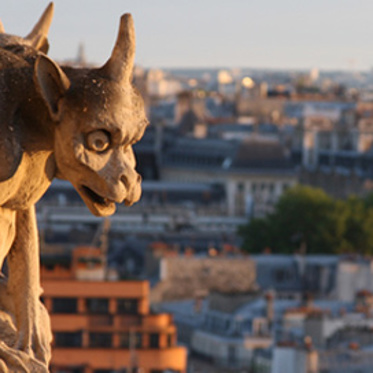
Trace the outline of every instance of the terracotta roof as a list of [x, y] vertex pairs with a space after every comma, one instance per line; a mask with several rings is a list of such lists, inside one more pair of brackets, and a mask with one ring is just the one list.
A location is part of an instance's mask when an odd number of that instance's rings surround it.
[[364, 289], [363, 289], [359, 291], [358, 291], [356, 295], [360, 297], [371, 296], [373, 296], [373, 293], [368, 290]]
[[296, 307], [287, 309], [285, 313], [288, 314], [305, 314], [309, 315], [322, 314], [326, 313], [329, 311], [314, 307], [300, 306], [301, 307]]

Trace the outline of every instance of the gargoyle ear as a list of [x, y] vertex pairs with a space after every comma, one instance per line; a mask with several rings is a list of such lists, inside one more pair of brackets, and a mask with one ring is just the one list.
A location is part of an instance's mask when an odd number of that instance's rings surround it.
[[131, 81], [135, 55], [135, 32], [133, 19], [131, 14], [125, 14], [121, 17], [120, 26], [116, 42], [110, 58], [101, 69], [102, 74], [112, 80], [125, 84]]
[[47, 7], [43, 13], [39, 20], [32, 30], [32, 31], [24, 38], [30, 42], [31, 46], [38, 50], [44, 52], [42, 53], [47, 53], [49, 48], [49, 44], [47, 38], [48, 32], [52, 21], [54, 10], [54, 4], [51, 2]]
[[70, 86], [70, 81], [66, 75], [56, 63], [45, 55], [39, 55], [35, 63], [34, 72], [34, 81], [38, 90], [46, 104], [52, 119], [57, 122], [59, 121], [61, 114], [61, 101]]

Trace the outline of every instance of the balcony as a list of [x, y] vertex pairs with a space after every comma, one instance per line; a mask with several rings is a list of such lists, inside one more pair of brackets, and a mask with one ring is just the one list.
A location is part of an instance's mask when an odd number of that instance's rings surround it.
[[105, 326], [105, 327], [109, 326], [113, 326], [113, 316], [109, 315], [90, 315], [88, 319], [88, 326], [91, 327], [96, 327]]
[[124, 316], [116, 316], [115, 319], [115, 325], [117, 326], [115, 327], [128, 329], [129, 328], [138, 327], [142, 325], [142, 321], [140, 317], [136, 316], [132, 316], [126, 315], [127, 316], [122, 315]]

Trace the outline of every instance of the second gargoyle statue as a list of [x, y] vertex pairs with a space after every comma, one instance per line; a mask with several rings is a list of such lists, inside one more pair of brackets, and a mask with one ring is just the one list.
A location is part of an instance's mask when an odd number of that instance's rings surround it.
[[142, 136], [148, 123], [145, 114], [143, 101], [131, 83], [135, 49], [135, 35], [132, 17], [128, 13], [121, 17], [118, 37], [111, 56], [103, 67], [95, 69], [79, 69], [61, 67], [46, 55], [48, 48], [47, 35], [53, 12], [53, 4], [50, 4], [30, 34], [24, 38], [6, 34], [0, 23], [0, 267], [7, 258], [8, 277], [2, 276], [0, 280], [0, 372], [47, 372], [50, 359], [51, 330], [48, 313], [40, 301], [39, 247], [35, 211], [35, 204], [43, 195], [55, 177], [70, 181], [93, 214], [107, 217], [115, 212], [117, 203], [134, 204], [141, 196], [141, 179], [135, 169], [135, 160], [132, 147]]

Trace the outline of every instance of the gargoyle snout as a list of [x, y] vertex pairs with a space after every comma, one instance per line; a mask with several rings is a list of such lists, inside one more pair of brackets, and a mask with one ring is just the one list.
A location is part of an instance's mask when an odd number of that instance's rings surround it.
[[123, 167], [120, 177], [120, 179], [124, 185], [127, 190], [130, 190], [134, 184], [142, 182], [141, 181], [141, 177], [133, 167], [127, 166], [128, 167]]
[[141, 175], [136, 172], [133, 168], [129, 168], [122, 174], [121, 179], [121, 180], [125, 187], [126, 191], [126, 196], [124, 200], [125, 204], [129, 206], [135, 203], [140, 199], [141, 195], [141, 185], [142, 179]]

